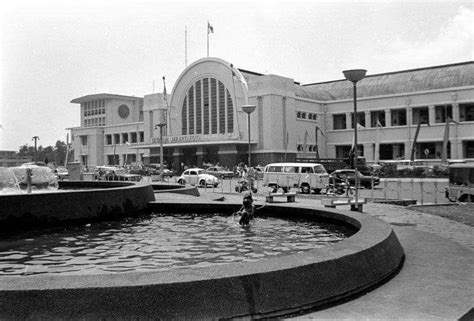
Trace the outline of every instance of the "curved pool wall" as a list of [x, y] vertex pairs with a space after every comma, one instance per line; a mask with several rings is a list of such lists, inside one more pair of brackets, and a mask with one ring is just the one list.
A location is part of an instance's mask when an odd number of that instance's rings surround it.
[[[243, 318], [272, 317], [323, 306], [364, 292], [395, 274], [403, 264], [404, 252], [392, 228], [381, 220], [356, 212], [342, 213], [336, 210], [296, 207], [289, 205], [268, 205], [259, 211], [259, 215], [329, 220], [353, 226], [358, 232], [341, 242], [325, 247], [291, 255], [271, 258], [253, 262], [220, 265], [203, 268], [180, 269], [161, 272], [143, 272], [97, 275], [52, 275], [20, 277], [0, 277], [0, 318], [148, 318], [152, 319]], [[239, 204], [187, 204], [150, 202], [150, 210], [158, 212], [193, 212], [218, 213], [235, 211]]]
[[59, 181], [59, 191], [47, 192], [36, 191], [30, 194], [23, 193], [0, 195], [0, 231], [26, 230], [32, 228], [49, 227], [77, 222], [87, 222], [103, 220], [112, 220], [123, 217], [134, 216], [146, 211], [149, 202], [155, 200], [152, 187], [148, 185], [125, 182], [93, 181]]
[[153, 183], [152, 186], [154, 193], [172, 193], [188, 195], [193, 196], [200, 196], [200, 194], [197, 187], [195, 186], [187, 186], [179, 184], [167, 184]]

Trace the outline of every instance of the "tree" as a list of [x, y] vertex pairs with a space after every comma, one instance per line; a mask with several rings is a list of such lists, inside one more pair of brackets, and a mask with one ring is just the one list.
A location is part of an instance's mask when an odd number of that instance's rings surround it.
[[[37, 161], [41, 161], [53, 164], [56, 166], [64, 166], [65, 164], [66, 152], [67, 148], [65, 142], [58, 140], [54, 146], [48, 146], [44, 147], [41, 145], [37, 147]], [[26, 144], [19, 147], [18, 156], [23, 156], [30, 157], [33, 162], [35, 153], [34, 146], [30, 146]]]

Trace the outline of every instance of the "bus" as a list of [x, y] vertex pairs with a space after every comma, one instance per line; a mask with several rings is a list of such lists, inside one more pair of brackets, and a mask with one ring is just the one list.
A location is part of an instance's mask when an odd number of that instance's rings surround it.
[[474, 202], [474, 163], [456, 163], [448, 166], [449, 176], [449, 184], [446, 190], [446, 196], [450, 201], [454, 202], [458, 201], [463, 202]]
[[317, 194], [321, 193], [322, 188], [327, 188], [329, 181], [329, 176], [324, 166], [319, 163], [273, 163], [265, 166], [263, 176], [263, 185], [268, 187], [271, 192], [277, 192], [280, 187], [286, 194], [291, 188], [298, 188], [303, 193], [308, 194], [312, 191]]

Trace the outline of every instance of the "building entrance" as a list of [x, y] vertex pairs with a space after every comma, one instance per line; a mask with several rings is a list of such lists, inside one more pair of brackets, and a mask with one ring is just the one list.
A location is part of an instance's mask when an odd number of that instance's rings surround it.
[[197, 167], [201, 165], [202, 164], [198, 164], [197, 153], [197, 148], [189, 147], [191, 148], [184, 148], [183, 151], [183, 158], [182, 162], [184, 163], [184, 166], [186, 166], [189, 168], [193, 167]]

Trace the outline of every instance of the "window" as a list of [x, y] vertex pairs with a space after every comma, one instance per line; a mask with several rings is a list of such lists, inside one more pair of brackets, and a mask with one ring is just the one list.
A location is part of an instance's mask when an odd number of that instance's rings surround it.
[[314, 172], [318, 174], [323, 174], [327, 173], [326, 168], [325, 170], [324, 166], [320, 165], [316, 165], [315, 167], [314, 165]]
[[120, 144], [120, 134], [114, 134], [113, 137], [114, 139], [113, 144]]
[[133, 143], [137, 143], [137, 133], [133, 132], [129, 135], [131, 136], [130, 139], [131, 137], [130, 142]]
[[396, 109], [391, 111], [391, 126], [403, 126], [407, 125], [406, 110], [407, 109]]
[[[366, 125], [365, 122], [365, 112], [359, 112], [357, 113], [358, 119], [358, 123], [363, 127], [367, 126]], [[352, 128], [354, 128], [354, 124], [355, 122], [354, 117], [354, 113], [352, 113], [351, 116], [353, 120], [352, 123]]]
[[108, 134], [107, 136], [106, 134], [106, 145], [112, 145], [112, 135]]
[[423, 124], [427, 124], [429, 120], [429, 114], [428, 107], [420, 107], [418, 108], [413, 108], [412, 113], [413, 117], [412, 122], [413, 125], [418, 125], [419, 123]]
[[454, 118], [452, 116], [452, 105], [448, 104], [446, 105], [441, 105], [435, 106], [435, 123], [445, 123], [448, 118], [450, 119]]
[[122, 136], [122, 143], [127, 143], [129, 141], [128, 138], [128, 133], [123, 133]]
[[293, 166], [285, 166], [284, 168], [284, 172], [287, 173], [297, 173], [297, 168]]
[[333, 116], [333, 129], [335, 130], [346, 129], [346, 118], [345, 114], [337, 114]]
[[301, 112], [297, 112], [297, 118], [301, 118]]
[[139, 133], [139, 142], [144, 142], [144, 132], [142, 131], [140, 132]]
[[280, 166], [270, 166], [267, 171], [268, 172], [282, 172], [282, 167]]
[[301, 173], [313, 173], [313, 168], [310, 166], [302, 166], [301, 169]]
[[459, 114], [460, 120], [461, 122], [466, 121], [474, 121], [474, 103], [461, 103], [463, 104], [459, 104], [459, 108], [460, 116]]
[[183, 103], [181, 112], [182, 126], [182, 135], [203, 134], [221, 134], [232, 133], [234, 128], [234, 106], [231, 93], [222, 83], [214, 78], [202, 78], [194, 83], [189, 89]]
[[81, 145], [83, 146], [87, 146], [88, 144], [88, 140], [86, 135], [82, 135], [81, 137], [80, 135]]
[[371, 114], [371, 126], [372, 128], [376, 128], [377, 126], [377, 120], [379, 121], [382, 127], [384, 127], [386, 126], [385, 119], [385, 111], [372, 111]]

